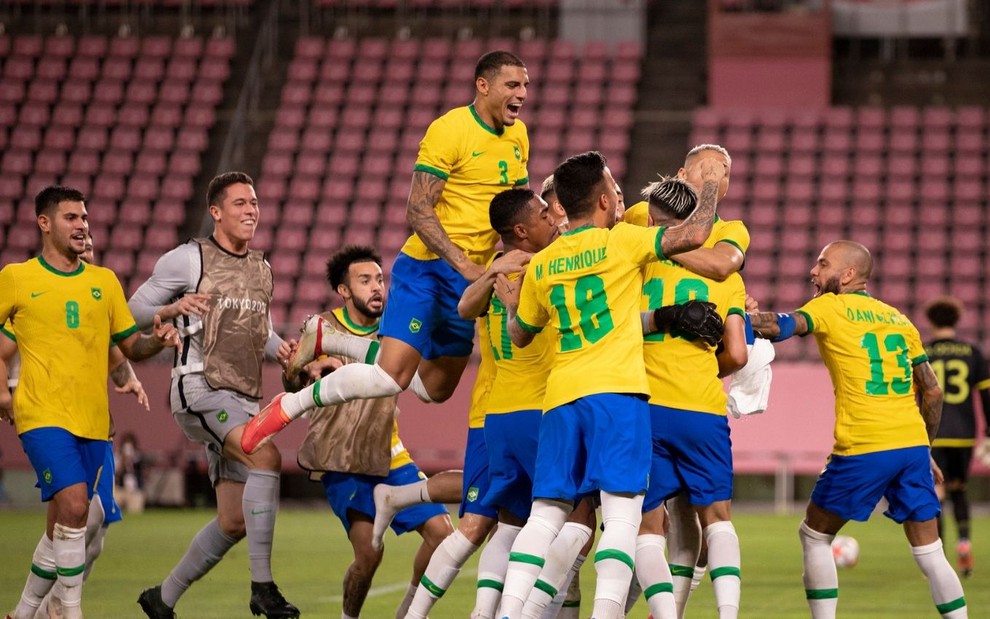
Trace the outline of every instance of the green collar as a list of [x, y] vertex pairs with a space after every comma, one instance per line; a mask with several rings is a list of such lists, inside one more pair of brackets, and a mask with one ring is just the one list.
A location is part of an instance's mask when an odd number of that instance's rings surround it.
[[591, 229], [596, 227], [591, 224], [586, 224], [586, 225], [573, 229], [564, 232], [561, 236], [566, 236], [573, 235], [586, 230]]
[[496, 130], [485, 123], [479, 115], [476, 110], [473, 103], [468, 105], [468, 107], [472, 115], [477, 123], [484, 129], [488, 132], [492, 134], [497, 136], [501, 136], [505, 131], [504, 127], [500, 130]]
[[371, 326], [365, 327], [354, 322], [350, 317], [345, 306], [333, 311], [334, 313], [347, 328], [356, 334], [361, 335], [366, 335], [374, 332], [378, 330], [379, 326], [378, 322]]
[[48, 263], [47, 263], [43, 257], [39, 255], [38, 258], [39, 263], [48, 271], [59, 276], [66, 277], [71, 277], [82, 273], [85, 267], [85, 263], [81, 260], [77, 269], [72, 272], [63, 272], [53, 267]]

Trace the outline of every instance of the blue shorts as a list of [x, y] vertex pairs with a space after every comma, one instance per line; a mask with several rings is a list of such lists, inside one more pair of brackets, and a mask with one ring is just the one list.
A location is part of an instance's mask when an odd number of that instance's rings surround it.
[[[334, 472], [327, 472], [321, 478], [330, 507], [334, 513], [340, 520], [348, 534], [351, 527], [348, 511], [352, 510], [374, 519], [376, 512], [373, 497], [373, 486], [382, 483], [393, 485], [408, 485], [426, 478], [413, 462], [390, 471], [387, 477]], [[443, 505], [433, 504], [419, 504], [398, 511], [391, 524], [392, 530], [398, 535], [415, 530], [433, 517], [449, 513]]]
[[535, 472], [538, 441], [542, 410], [525, 410], [503, 414], [488, 414], [485, 419], [485, 438], [488, 447], [490, 468], [490, 487], [484, 501], [486, 505], [496, 508], [504, 508], [518, 518], [525, 520], [529, 518], [532, 505], [533, 477]]
[[103, 524], [106, 525], [122, 520], [122, 514], [120, 509], [115, 501], [113, 492], [115, 480], [115, 463], [112, 442], [107, 442], [102, 470], [96, 484], [95, 492], [98, 496], [103, 508], [104, 516]]
[[811, 496], [811, 502], [848, 520], [867, 521], [882, 496], [890, 503], [885, 515], [900, 524], [906, 521], [923, 522], [936, 518], [942, 511], [935, 491], [928, 446], [919, 446], [852, 456], [840, 456], [833, 454], [817, 481]]
[[463, 473], [462, 500], [460, 506], [458, 516], [462, 518], [466, 512], [489, 518], [496, 519], [498, 510], [486, 504], [486, 498], [490, 488], [489, 457], [484, 428], [469, 428], [465, 450]]
[[399, 339], [415, 348], [427, 361], [443, 357], [465, 357], [471, 354], [474, 338], [475, 326], [473, 321], [461, 319], [456, 308], [462, 294], [469, 282], [442, 259], [418, 260], [400, 252], [392, 267], [385, 311], [381, 320], [379, 332], [381, 336]]
[[597, 491], [639, 494], [647, 489], [651, 457], [649, 412], [647, 402], [642, 396], [626, 394], [594, 394], [548, 410], [541, 419], [533, 498], [574, 500]]
[[55, 427], [42, 427], [25, 432], [19, 435], [22, 446], [36, 473], [42, 501], [47, 502], [60, 490], [79, 483], [85, 483], [88, 497], [92, 498], [99, 475], [105, 459], [109, 441], [80, 438], [61, 428]]
[[653, 510], [665, 500], [683, 491], [687, 491], [691, 505], [705, 506], [732, 498], [733, 484], [733, 465], [729, 424], [725, 416], [672, 408], [650, 404], [653, 452], [649, 486], [643, 508], [644, 513]]

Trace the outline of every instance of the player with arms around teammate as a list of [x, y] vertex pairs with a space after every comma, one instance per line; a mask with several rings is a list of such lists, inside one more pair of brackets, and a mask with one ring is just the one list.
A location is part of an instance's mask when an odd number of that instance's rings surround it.
[[792, 313], [757, 312], [750, 315], [757, 336], [779, 341], [794, 335], [813, 334], [835, 391], [835, 441], [830, 458], [813, 491], [799, 533], [803, 551], [806, 595], [813, 619], [830, 619], [836, 616], [839, 583], [830, 543], [848, 520], [866, 521], [882, 497], [890, 504], [884, 515], [903, 525], [913, 556], [928, 581], [934, 605], [942, 617], [956, 619], [969, 616], [960, 581], [944, 555], [936, 523], [941, 508], [936, 495], [929, 447], [939, 426], [943, 395], [915, 327], [900, 311], [868, 295], [867, 285], [873, 269], [873, 259], [866, 246], [845, 239], [825, 246], [810, 274], [817, 296]]
[[551, 545], [578, 497], [600, 490], [604, 529], [595, 559], [598, 577], [593, 616], [603, 619], [621, 616], [632, 573], [633, 559], [650, 463], [649, 414], [645, 397], [649, 394], [643, 356], [642, 322], [639, 311], [642, 282], [640, 271], [645, 264], [700, 246], [710, 233], [715, 210], [715, 194], [725, 166], [705, 161], [705, 188], [699, 208], [678, 227], [648, 229], [615, 222], [617, 199], [614, 181], [601, 153], [589, 152], [565, 160], [553, 173], [557, 196], [569, 216], [570, 230], [531, 260], [522, 285], [518, 309], [507, 302], [508, 331], [514, 345], [526, 347], [547, 324], [560, 336], [548, 382], [540, 431], [531, 516], [514, 542], [498, 617], [518, 618]]
[[[698, 551], [697, 545], [680, 575], [685, 576], [668, 596], [673, 580], [664, 555], [664, 501], [683, 492], [698, 515], [710, 550], [713, 585], [720, 618], [738, 617], [740, 594], [740, 545], [731, 521], [733, 473], [730, 432], [726, 414], [727, 397], [720, 379], [745, 365], [747, 358], [744, 311], [745, 291], [741, 276], [734, 272], [723, 283], [697, 275], [675, 260], [665, 260], [646, 266], [643, 290], [644, 309], [658, 309], [666, 303], [684, 303], [691, 299], [714, 303], [725, 325], [719, 353], [714, 344], [677, 331], [645, 335], [644, 351], [650, 387], [650, 409], [653, 444], [653, 460], [636, 554], [636, 574], [655, 618], [673, 616], [676, 594], [682, 595], [678, 608], [684, 604]], [[692, 186], [679, 178], [671, 178], [649, 185], [643, 192], [648, 198], [652, 223], [661, 226], [677, 225], [694, 209], [698, 199]]]
[[[309, 429], [297, 456], [302, 469], [313, 472], [322, 483], [330, 506], [345, 527], [354, 552], [354, 559], [344, 577], [342, 619], [358, 618], [384, 551], [372, 547], [372, 528], [375, 511], [372, 488], [379, 483], [402, 485], [425, 479], [402, 444], [398, 434], [396, 396], [359, 400], [314, 410], [309, 415]], [[331, 286], [344, 300], [344, 306], [320, 315], [338, 331], [373, 339], [377, 338], [379, 319], [384, 308], [384, 287], [380, 257], [372, 247], [348, 245], [327, 261], [327, 276]], [[415, 530], [425, 539], [414, 559], [412, 584], [396, 615], [403, 617], [425, 567], [437, 545], [454, 530], [444, 506], [427, 504], [400, 510], [392, 521], [392, 528], [399, 534]], [[318, 377], [323, 363], [338, 368], [347, 363], [364, 361], [344, 358], [328, 358], [325, 362], [315, 362], [308, 367]]]
[[184, 354], [175, 356], [169, 402], [175, 419], [189, 439], [204, 445], [217, 500], [217, 516], [196, 534], [188, 550], [161, 585], [144, 590], [137, 601], [149, 617], [171, 618], [177, 601], [190, 585], [208, 572], [235, 543], [247, 536], [251, 576], [250, 611], [272, 618], [298, 617], [299, 610], [285, 600], [272, 579], [271, 554], [275, 520], [279, 499], [281, 456], [275, 445], [268, 445], [248, 456], [240, 449], [240, 438], [246, 423], [257, 410], [261, 394], [262, 360], [275, 358], [282, 341], [272, 329], [269, 310], [273, 289], [272, 271], [262, 252], [249, 249], [261, 215], [252, 179], [242, 172], [227, 172], [212, 179], [207, 190], [207, 205], [215, 227], [210, 237], [193, 239], [165, 254], [157, 263], [150, 278], [135, 292], [129, 303], [139, 325], [161, 320], [174, 321], [184, 339]]
[[48, 512], [45, 534], [34, 554], [52, 556], [56, 582], [48, 612], [65, 618], [82, 617], [81, 597], [86, 558], [85, 535], [90, 501], [107, 452], [110, 425], [107, 387], [109, 352], [113, 342], [128, 359], [141, 360], [158, 353], [166, 346], [182, 346], [173, 326], [154, 321], [153, 336], [139, 335], [121, 286], [112, 270], [83, 263], [79, 257], [86, 251], [88, 216], [83, 193], [69, 187], [49, 186], [35, 197], [35, 208], [42, 239], [42, 254], [26, 262], [7, 265], [0, 272], [0, 325], [9, 320], [14, 329], [21, 358], [20, 381], [13, 398], [14, 422], [22, 445], [37, 474], [42, 501], [55, 504]]
[[[982, 352], [972, 344], [957, 338], [955, 327], [962, 315], [963, 307], [959, 299], [944, 297], [933, 301], [926, 307], [925, 314], [932, 327], [931, 339], [926, 345], [926, 352], [944, 393], [942, 419], [932, 447], [932, 455], [945, 477], [944, 483], [937, 486], [941, 499], [947, 491], [952, 504], [958, 532], [957, 553], [957, 567], [964, 576], [969, 576], [974, 566], [970, 538], [970, 506], [967, 494], [967, 486], [977, 433], [973, 393], [980, 392], [981, 407], [986, 423], [986, 434], [990, 437], [990, 375]], [[980, 447], [985, 451], [990, 445], [985, 438]], [[938, 519], [940, 536], [942, 532], [942, 516]]]
[[[529, 82], [524, 63], [510, 52], [496, 51], [482, 55], [475, 69], [476, 98], [471, 105], [455, 108], [432, 123], [420, 145], [407, 206], [407, 218], [414, 232], [395, 261], [385, 314], [382, 319], [380, 356], [374, 365], [351, 364], [321, 380], [318, 387], [280, 397], [253, 420], [243, 438], [243, 448], [247, 453], [310, 408], [362, 398], [394, 395], [409, 387], [421, 400], [443, 402], [451, 396], [469, 359], [474, 339], [474, 323], [458, 317], [456, 306], [465, 288], [483, 273], [498, 240], [488, 221], [488, 206], [495, 194], [512, 187], [528, 185], [529, 142], [525, 125], [518, 120]], [[343, 352], [334, 347], [334, 334], [326, 333], [319, 352], [301, 344], [289, 366], [292, 372], [319, 354]]]

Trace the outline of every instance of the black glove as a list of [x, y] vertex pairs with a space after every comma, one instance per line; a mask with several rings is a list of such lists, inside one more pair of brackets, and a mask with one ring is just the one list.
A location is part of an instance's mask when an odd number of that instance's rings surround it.
[[723, 321], [717, 312], [714, 304], [707, 302], [692, 300], [683, 304], [664, 306], [653, 311], [658, 331], [679, 332], [695, 337], [700, 338], [710, 345], [716, 345], [722, 338], [724, 327]]

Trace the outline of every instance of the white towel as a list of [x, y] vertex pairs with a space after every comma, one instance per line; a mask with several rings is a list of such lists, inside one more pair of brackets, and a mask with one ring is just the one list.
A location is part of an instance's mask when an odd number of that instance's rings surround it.
[[730, 414], [737, 419], [742, 416], [762, 413], [767, 409], [772, 379], [772, 370], [770, 365], [775, 356], [775, 350], [773, 346], [768, 340], [757, 338], [753, 345], [748, 346], [749, 356], [747, 364], [731, 376], [727, 407]]

